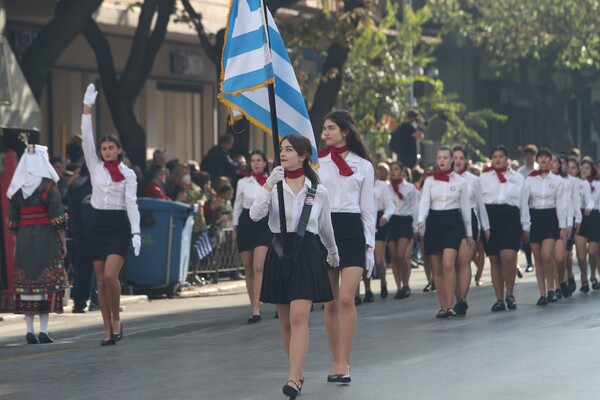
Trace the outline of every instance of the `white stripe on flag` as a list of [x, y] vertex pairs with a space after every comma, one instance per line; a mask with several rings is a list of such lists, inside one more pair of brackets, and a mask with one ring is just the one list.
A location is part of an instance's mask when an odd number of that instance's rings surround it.
[[235, 77], [241, 75], [262, 69], [270, 63], [269, 52], [269, 47], [265, 44], [262, 48], [250, 51], [228, 59], [227, 63], [227, 67], [224, 73], [224, 81]]
[[245, 1], [239, 1], [238, 14], [234, 21], [234, 25], [231, 37], [233, 38], [260, 29], [264, 29], [264, 11], [262, 7], [252, 12], [249, 7], [248, 3]]

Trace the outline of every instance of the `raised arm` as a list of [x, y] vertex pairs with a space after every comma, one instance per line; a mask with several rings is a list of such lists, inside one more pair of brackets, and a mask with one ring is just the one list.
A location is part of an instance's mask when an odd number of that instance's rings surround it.
[[82, 138], [83, 136], [82, 146], [86, 163], [91, 174], [93, 170], [100, 162], [96, 152], [95, 144], [92, 125], [92, 117], [91, 112], [98, 92], [95, 90], [95, 86], [93, 84], [89, 84], [86, 90], [83, 101], [83, 108], [81, 126]]

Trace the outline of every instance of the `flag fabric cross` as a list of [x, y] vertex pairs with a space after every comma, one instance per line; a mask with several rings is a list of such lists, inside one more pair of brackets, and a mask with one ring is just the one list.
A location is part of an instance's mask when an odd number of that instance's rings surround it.
[[219, 100], [232, 111], [234, 120], [243, 114], [252, 123], [272, 135], [271, 114], [267, 85], [274, 82], [279, 138], [283, 138], [290, 134], [299, 134], [306, 137], [310, 140], [313, 150], [312, 162], [317, 165], [318, 159], [315, 139], [305, 103], [283, 41], [270, 12], [267, 9], [268, 36], [265, 21], [265, 13], [262, 0], [232, 0], [228, 18], [223, 51]]

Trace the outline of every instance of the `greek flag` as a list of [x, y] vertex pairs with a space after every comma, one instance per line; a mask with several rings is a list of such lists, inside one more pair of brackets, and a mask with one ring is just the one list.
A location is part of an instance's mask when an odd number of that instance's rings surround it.
[[234, 120], [242, 114], [255, 125], [272, 135], [271, 119], [267, 85], [274, 82], [278, 127], [280, 139], [290, 134], [301, 134], [309, 139], [313, 148], [313, 163], [317, 164], [318, 158], [314, 135], [304, 100], [281, 36], [269, 11], [267, 9], [268, 25], [268, 36], [265, 21], [265, 14], [262, 0], [232, 0], [229, 13], [222, 58], [222, 66], [219, 99], [231, 110]]

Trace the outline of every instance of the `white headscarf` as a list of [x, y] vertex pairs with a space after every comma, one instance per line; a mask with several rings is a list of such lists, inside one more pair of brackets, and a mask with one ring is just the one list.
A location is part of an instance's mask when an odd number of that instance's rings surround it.
[[43, 178], [53, 179], [57, 184], [59, 177], [49, 161], [47, 147], [39, 145], [29, 145], [20, 160], [13, 176], [7, 192], [7, 198], [12, 198], [14, 194], [21, 190], [25, 199], [31, 196], [40, 184]]

